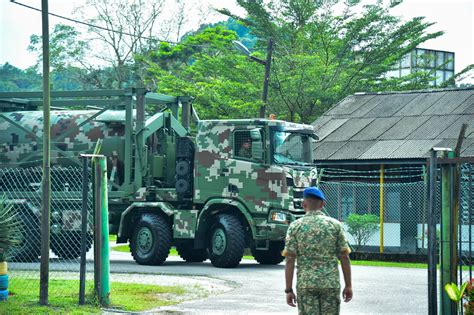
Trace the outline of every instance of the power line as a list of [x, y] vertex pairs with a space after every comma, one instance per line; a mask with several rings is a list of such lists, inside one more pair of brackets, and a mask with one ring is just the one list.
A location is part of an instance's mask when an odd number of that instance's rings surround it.
[[[143, 36], [139, 36], [135, 34], [130, 33], [116, 30], [101, 26], [89, 23], [71, 18], [57, 14], [49, 12], [49, 15], [65, 20], [75, 23], [84, 25], [90, 27], [99, 29], [124, 35], [128, 35], [128, 36], [141, 38], [149, 40], [163, 42], [175, 45], [179, 45], [195, 47], [201, 47], [203, 48], [208, 46], [202, 45], [188, 44], [175, 42], [154, 38]], [[42, 10], [38, 8], [33, 7], [23, 3], [17, 2], [14, 0], [9, 1], [13, 3], [27, 8], [35, 11], [42, 12]]]

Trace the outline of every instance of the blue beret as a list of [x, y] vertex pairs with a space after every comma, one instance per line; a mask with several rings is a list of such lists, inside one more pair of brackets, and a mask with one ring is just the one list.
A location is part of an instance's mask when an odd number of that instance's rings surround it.
[[303, 192], [303, 197], [314, 197], [323, 200], [323, 201], [326, 200], [324, 194], [319, 188], [315, 187], [308, 187], [310, 188], [306, 188]]

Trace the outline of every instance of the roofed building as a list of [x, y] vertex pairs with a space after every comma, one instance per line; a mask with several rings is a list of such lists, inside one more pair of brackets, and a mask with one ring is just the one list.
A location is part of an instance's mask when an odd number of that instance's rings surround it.
[[[387, 93], [359, 93], [346, 97], [316, 120], [313, 124], [320, 139], [316, 144], [314, 156], [320, 171], [321, 185], [328, 197], [327, 209], [330, 215], [344, 221], [350, 213], [363, 214], [374, 214], [382, 218], [381, 233], [373, 236], [366, 245], [369, 250], [392, 251], [406, 253], [423, 252], [426, 248], [425, 236], [427, 203], [426, 170], [427, 159], [432, 147], [444, 147], [455, 148], [462, 124], [468, 124], [461, 150], [461, 157], [474, 157], [474, 87], [465, 89], [448, 89]], [[466, 174], [474, 180], [474, 167], [471, 163]]]

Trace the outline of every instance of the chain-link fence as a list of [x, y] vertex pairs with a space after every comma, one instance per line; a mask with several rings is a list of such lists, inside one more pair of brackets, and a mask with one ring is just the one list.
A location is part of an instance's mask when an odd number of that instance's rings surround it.
[[371, 215], [377, 226], [374, 232], [362, 242], [348, 232], [349, 241], [355, 250], [366, 252], [403, 253], [413, 254], [426, 252], [427, 244], [427, 184], [425, 178], [425, 168], [419, 167], [386, 169], [383, 175], [380, 170], [358, 171], [342, 170], [322, 170], [324, 174], [320, 185], [327, 197], [326, 211], [329, 215], [342, 221], [348, 231], [347, 220], [351, 214], [360, 215]]
[[[42, 168], [38, 167], [30, 168], [6, 168], [0, 169], [0, 195], [5, 194], [8, 202], [12, 204], [16, 218], [20, 223], [20, 233], [16, 237], [19, 243], [10, 250], [8, 254], [10, 283], [9, 289], [12, 294], [20, 294], [24, 296], [29, 296], [37, 300], [39, 289], [41, 234], [41, 204], [42, 194], [41, 190]], [[82, 206], [82, 187], [83, 169], [79, 167], [52, 167], [51, 172], [50, 261], [50, 295], [58, 295], [63, 294], [64, 287], [53, 285], [58, 282], [64, 284], [64, 281], [54, 281], [66, 279], [72, 280], [68, 288], [75, 287], [79, 293], [79, 275], [81, 248]], [[87, 253], [87, 272], [93, 272], [93, 252], [92, 247], [93, 235], [92, 231], [93, 223], [91, 190], [89, 188], [87, 206], [88, 211], [87, 218], [88, 223], [86, 243]], [[90, 177], [91, 172], [89, 170], [86, 175]]]
[[459, 239], [458, 247], [459, 263], [459, 284], [468, 281], [473, 278], [473, 271], [472, 269], [474, 249], [474, 231], [473, 227], [474, 221], [474, 211], [473, 207], [474, 203], [474, 164], [461, 164], [460, 171], [459, 213], [458, 237]]

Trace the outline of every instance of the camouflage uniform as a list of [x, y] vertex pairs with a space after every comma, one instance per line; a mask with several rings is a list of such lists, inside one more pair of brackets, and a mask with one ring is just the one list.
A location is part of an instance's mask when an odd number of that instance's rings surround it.
[[342, 254], [348, 254], [350, 250], [340, 222], [332, 218], [325, 215], [320, 211], [312, 211], [307, 213], [304, 217], [292, 223], [288, 229], [284, 254], [287, 256], [292, 256], [296, 257], [297, 265], [297, 303], [300, 314], [339, 314], [340, 298], [340, 286], [338, 264], [338, 256]]
[[251, 158], [252, 157], [251, 150], [246, 148], [242, 146], [239, 151], [239, 152], [238, 156], [247, 158]]

